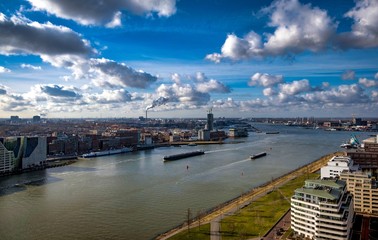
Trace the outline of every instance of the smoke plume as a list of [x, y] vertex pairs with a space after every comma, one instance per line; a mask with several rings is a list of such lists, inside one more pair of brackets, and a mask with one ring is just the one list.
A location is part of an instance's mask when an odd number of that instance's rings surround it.
[[159, 97], [159, 98], [154, 100], [151, 105], [147, 106], [146, 109], [147, 110], [155, 107], [158, 106], [162, 105], [168, 102], [169, 99], [164, 97]]

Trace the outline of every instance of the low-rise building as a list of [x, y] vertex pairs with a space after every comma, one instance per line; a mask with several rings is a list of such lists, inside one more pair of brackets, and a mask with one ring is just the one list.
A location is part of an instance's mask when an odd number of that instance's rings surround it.
[[211, 140], [210, 139], [210, 131], [206, 129], [202, 129], [198, 131], [198, 140], [207, 141]]
[[339, 180], [306, 180], [304, 187], [295, 190], [295, 192], [291, 199], [291, 227], [294, 231], [298, 235], [312, 239], [333, 239], [337, 240], [344, 239], [350, 239], [353, 216], [354, 216], [352, 195], [347, 192], [346, 182]]
[[229, 130], [229, 137], [246, 137], [248, 136], [248, 132], [246, 128], [232, 128], [230, 129]]
[[328, 162], [326, 166], [321, 168], [321, 178], [323, 179], [334, 178], [339, 177], [342, 172], [345, 171], [353, 171], [358, 170], [358, 166], [354, 164], [353, 160], [349, 157], [345, 156], [334, 156]]

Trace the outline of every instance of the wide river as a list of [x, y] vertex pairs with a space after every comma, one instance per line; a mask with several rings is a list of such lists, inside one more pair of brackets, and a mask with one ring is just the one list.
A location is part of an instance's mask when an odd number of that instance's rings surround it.
[[[243, 143], [231, 144], [172, 147], [156, 148], [156, 149], [83, 160], [68, 166], [0, 178], [0, 239], [136, 239], [151, 239], [157, 235], [185, 221], [189, 207], [193, 215], [222, 203], [272, 179], [314, 160], [328, 153], [340, 150], [339, 145], [348, 140], [353, 133], [360, 140], [366, 139], [370, 133], [355, 133], [272, 125], [256, 124], [255, 126], [263, 131], [279, 131], [279, 134], [270, 134], [250, 132], [249, 137], [239, 139]], [[162, 156], [200, 149], [207, 151], [205, 155], [164, 163]], [[265, 151], [269, 155], [255, 160], [250, 160], [249, 155]]]

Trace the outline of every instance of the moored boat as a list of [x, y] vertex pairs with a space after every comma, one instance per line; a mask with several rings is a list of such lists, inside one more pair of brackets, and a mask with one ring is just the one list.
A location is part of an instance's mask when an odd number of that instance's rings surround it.
[[110, 155], [118, 154], [122, 153], [131, 152], [133, 149], [129, 147], [125, 147], [120, 149], [115, 149], [103, 151], [92, 152], [84, 154], [80, 157], [85, 158], [90, 158], [103, 156]]

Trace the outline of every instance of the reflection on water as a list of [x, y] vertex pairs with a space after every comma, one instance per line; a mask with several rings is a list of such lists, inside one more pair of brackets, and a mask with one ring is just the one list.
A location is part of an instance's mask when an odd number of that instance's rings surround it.
[[[291, 127], [262, 125], [257, 127], [263, 131], [279, 131], [279, 134], [250, 133], [249, 137], [236, 144], [187, 146], [156, 149], [78, 161], [72, 165], [7, 177], [0, 179], [0, 236], [4, 239], [149, 239], [162, 232], [185, 221], [187, 209], [190, 208], [193, 213], [213, 207], [271, 179], [312, 161], [325, 154], [339, 150], [339, 145], [351, 137], [349, 132], [329, 132]], [[164, 156], [199, 149], [204, 150], [206, 154], [194, 157], [166, 163], [162, 162]], [[251, 161], [248, 156], [266, 150], [268, 156]], [[358, 133], [359, 140], [366, 138], [367, 134]]]

